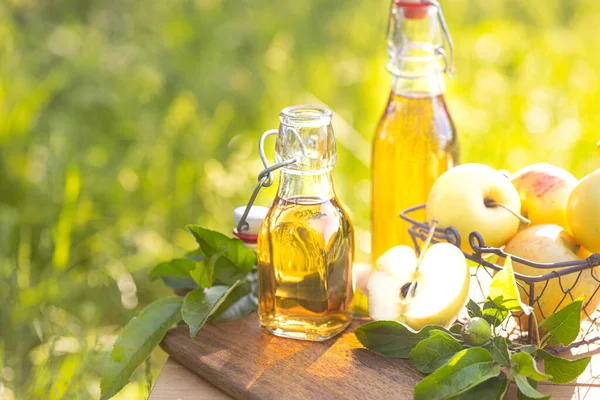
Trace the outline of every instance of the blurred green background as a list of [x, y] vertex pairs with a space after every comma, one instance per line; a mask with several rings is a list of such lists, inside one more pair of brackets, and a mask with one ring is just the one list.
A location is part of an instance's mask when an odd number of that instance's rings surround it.
[[[389, 1], [352, 1], [182, 0], [137, 2], [128, 0], [4, 0], [0, 5], [0, 304], [0, 399], [98, 398], [100, 373], [119, 328], [152, 299], [169, 292], [158, 283], [150, 283], [146, 277], [148, 267], [194, 247], [183, 226], [195, 223], [227, 233], [232, 229], [231, 209], [246, 202], [261, 168], [257, 152], [257, 139], [264, 130], [278, 126], [278, 111], [290, 104], [319, 102], [334, 109], [339, 161], [334, 174], [339, 196], [350, 210], [358, 231], [358, 260], [368, 260], [369, 238], [369, 143], [388, 94], [390, 78], [386, 72], [385, 34]], [[456, 45], [456, 77], [448, 82], [447, 98], [462, 141], [463, 162], [481, 162], [513, 171], [530, 163], [546, 160], [570, 170], [579, 178], [600, 166], [595, 142], [600, 139], [599, 77], [600, 65], [600, 3], [593, 0], [446, 0], [442, 2]], [[151, 367], [141, 367], [119, 398], [144, 398], [166, 357], [156, 350]], [[267, 204], [274, 195], [275, 187], [262, 192], [259, 203]]]

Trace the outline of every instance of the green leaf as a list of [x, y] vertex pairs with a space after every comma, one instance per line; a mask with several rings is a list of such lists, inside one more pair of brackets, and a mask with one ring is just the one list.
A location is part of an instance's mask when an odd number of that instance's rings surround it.
[[193, 339], [209, 317], [216, 311], [226, 298], [235, 288], [240, 283], [238, 281], [230, 287], [226, 286], [215, 286], [209, 289], [198, 288], [192, 291], [186, 295], [181, 311], [183, 319], [190, 327], [190, 337]]
[[493, 301], [488, 298], [484, 304], [483, 311], [483, 318], [494, 327], [496, 327], [503, 323], [509, 315], [511, 313], [502, 306], [497, 304]]
[[426, 400], [442, 398], [460, 394], [491, 378], [498, 376], [500, 373], [500, 366], [494, 362], [492, 356], [486, 349], [479, 347], [473, 347], [461, 351], [452, 357], [447, 363], [419, 382], [414, 388], [414, 400]]
[[529, 353], [524, 352], [520, 352], [512, 355], [511, 359], [515, 364], [511, 369], [513, 373], [535, 380], [535, 381], [548, 380], [552, 378], [552, 376], [541, 372], [538, 370], [534, 359]]
[[210, 318], [211, 322], [218, 323], [226, 322], [241, 319], [255, 310], [258, 303], [256, 296], [252, 293], [251, 286], [248, 282], [242, 282], [230, 293], [221, 305]]
[[517, 386], [519, 391], [518, 398], [523, 400], [528, 399], [541, 399], [545, 400], [550, 398], [536, 390], [537, 382], [533, 381], [533, 385], [527, 377], [518, 374], [513, 371], [513, 377]]
[[506, 367], [510, 367], [510, 355], [508, 349], [508, 339], [501, 336], [496, 336], [489, 343], [484, 346], [491, 354], [494, 360], [500, 364]]
[[548, 338], [566, 346], [572, 343], [578, 336], [580, 329], [581, 310], [583, 302], [583, 298], [579, 298], [548, 317], [539, 325], [540, 329], [543, 329], [547, 331]]
[[163, 283], [172, 289], [177, 290], [187, 289], [192, 290], [197, 288], [200, 286], [189, 276], [185, 278], [181, 277], [161, 276]]
[[231, 285], [237, 281], [243, 279], [249, 273], [236, 267], [231, 266], [227, 260], [224, 260], [221, 256], [217, 261], [215, 265], [213, 280], [213, 285]]
[[508, 377], [502, 372], [497, 377], [491, 378], [464, 392], [454, 396], [448, 397], [448, 400], [499, 400], [503, 399], [508, 387]]
[[[212, 263], [208, 261], [197, 263], [196, 268], [192, 271], [190, 273], [191, 278], [196, 282], [199, 287], [205, 288], [209, 288], [213, 285], [214, 267], [214, 262]], [[213, 256], [211, 259], [215, 258]]]
[[479, 305], [471, 299], [470, 298], [467, 304], [468, 313], [471, 318], [476, 317], [478, 317], [483, 318], [483, 314], [481, 309]]
[[143, 309], [138, 316], [130, 320], [125, 326], [115, 343], [103, 372], [100, 385], [103, 399], [108, 399], [121, 390], [128, 382], [130, 376], [135, 370], [148, 356], [161, 341], [169, 327], [181, 320], [182, 298], [173, 296], [160, 299], [150, 304]]
[[536, 355], [535, 354], [538, 349], [537, 346], [533, 345], [525, 345], [518, 347], [518, 349], [519, 351], [528, 353], [532, 355]]
[[537, 356], [544, 361], [544, 368], [546, 373], [552, 375], [551, 382], [561, 384], [572, 382], [578, 378], [586, 369], [591, 360], [591, 357], [585, 357], [575, 360], [568, 360], [561, 357], [555, 356], [541, 349], [537, 350]]
[[213, 254], [209, 257], [204, 259], [203, 262], [197, 263], [195, 268], [190, 274], [196, 283], [197, 282], [200, 287], [206, 288], [210, 288], [213, 283], [213, 278], [215, 269], [215, 265], [219, 259], [228, 249], [221, 249], [221, 250]]
[[201, 262], [205, 257], [205, 256], [201, 249], [199, 247], [198, 249], [191, 251], [185, 254], [185, 257], [193, 260], [196, 262]]
[[233, 267], [239, 270], [250, 272], [255, 266], [257, 261], [255, 251], [244, 246], [242, 241], [238, 239], [231, 239], [221, 233], [209, 230], [196, 225], [188, 225], [187, 228], [194, 236], [202, 251], [208, 258], [224, 249], [228, 249], [220, 256], [224, 260], [221, 265], [225, 267]]
[[149, 273], [149, 278], [155, 278], [164, 276], [181, 277], [185, 278], [190, 276], [190, 271], [192, 271], [195, 267], [196, 262], [188, 258], [178, 258], [167, 262], [163, 262], [155, 266]]
[[458, 352], [462, 349], [462, 344], [446, 332], [438, 330], [431, 330], [429, 337], [419, 342], [410, 352], [409, 356], [412, 363], [418, 370], [424, 373], [431, 373], [443, 365]]
[[523, 311], [526, 315], [530, 315], [533, 310], [530, 306], [524, 304], [521, 300], [517, 284], [515, 278], [512, 264], [512, 260], [509, 255], [506, 259], [502, 270], [495, 275], [490, 285], [490, 289], [489, 298], [498, 305], [509, 311]]
[[448, 329], [452, 334], [457, 335], [461, 335], [463, 325], [459, 323], [457, 323], [453, 325]]
[[354, 333], [363, 346], [372, 351], [385, 356], [399, 358], [409, 358], [410, 352], [420, 341], [429, 337], [429, 332], [433, 330], [441, 330], [449, 333], [446, 329], [440, 326], [430, 325], [423, 327], [420, 331], [416, 331], [402, 323], [395, 321], [373, 321], [365, 324], [356, 329]]

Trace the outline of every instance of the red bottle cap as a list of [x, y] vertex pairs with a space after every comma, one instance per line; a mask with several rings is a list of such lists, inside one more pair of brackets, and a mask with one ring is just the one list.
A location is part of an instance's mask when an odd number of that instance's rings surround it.
[[403, 9], [404, 16], [409, 19], [420, 19], [424, 18], [427, 14], [427, 8], [431, 6], [430, 4], [424, 3], [418, 0], [417, 1], [403, 0], [396, 0], [395, 5]]
[[239, 233], [236, 228], [233, 231], [233, 235], [234, 235], [240, 239], [245, 243], [252, 244], [256, 244], [257, 242], [258, 235], [254, 234], [249, 234]]
[[[237, 228], [233, 230], [233, 234], [247, 244], [256, 244], [259, 231], [268, 211], [268, 207], [256, 206], [257, 205], [251, 207], [246, 218], [247, 229], [242, 232], [238, 232]], [[236, 226], [238, 225], [247, 206], [240, 206], [235, 209], [233, 213], [234, 221]]]

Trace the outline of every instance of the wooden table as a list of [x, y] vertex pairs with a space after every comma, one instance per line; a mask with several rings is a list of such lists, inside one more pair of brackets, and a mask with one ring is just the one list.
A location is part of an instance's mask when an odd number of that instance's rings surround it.
[[[150, 395], [149, 400], [229, 400], [234, 399], [206, 380], [188, 370], [170, 357], [166, 363]], [[562, 354], [566, 357], [575, 357], [577, 353], [593, 355], [592, 361], [586, 372], [575, 383], [564, 385], [556, 385], [549, 383], [540, 384], [539, 389], [542, 393], [551, 395], [553, 400], [579, 399], [592, 400], [600, 399], [600, 345], [593, 348], [581, 349], [573, 354]], [[511, 382], [506, 400], [517, 400], [515, 384]]]
[[190, 371], [172, 359], [170, 357], [165, 364], [157, 381], [149, 397], [149, 400], [231, 400], [231, 397], [209, 382]]
[[[168, 359], [149, 397], [149, 400], [232, 400], [233, 398], [209, 382], [188, 370], [172, 359]], [[548, 384], [542, 384], [539, 389], [542, 393], [552, 395], [552, 400], [580, 399], [591, 400], [600, 399], [600, 385], [596, 384], [589, 385], [581, 384], [577, 386], [571, 385], [563, 385], [559, 386]], [[512, 400], [517, 398], [516, 393], [516, 386], [512, 383], [510, 384], [507, 400]], [[596, 370], [600, 370], [600, 357], [595, 357]]]

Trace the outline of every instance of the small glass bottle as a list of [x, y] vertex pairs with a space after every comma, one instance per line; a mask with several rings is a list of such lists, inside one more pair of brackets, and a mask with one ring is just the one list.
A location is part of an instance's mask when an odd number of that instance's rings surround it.
[[[390, 58], [387, 68], [392, 75], [392, 87], [388, 102], [378, 125], [374, 139], [372, 169], [372, 260], [374, 265], [379, 256], [395, 245], [413, 245], [405, 222], [399, 218], [399, 213], [407, 208], [425, 203], [433, 182], [444, 172], [459, 162], [459, 151], [457, 135], [444, 98], [444, 73], [452, 72], [452, 52], [451, 39], [438, 4], [434, 1], [422, 0], [403, 1], [393, 0], [388, 31], [388, 51]], [[443, 47], [446, 42], [450, 47], [450, 55], [446, 55]], [[421, 215], [415, 213], [415, 218], [425, 219], [425, 213], [420, 211]]]
[[353, 226], [348, 215], [338, 201], [333, 186], [331, 171], [336, 163], [336, 146], [331, 122], [332, 114], [330, 110], [317, 106], [295, 106], [284, 109], [280, 114], [280, 124], [276, 141], [276, 163], [295, 158], [296, 162], [281, 168], [278, 193], [269, 210], [258, 236], [259, 308], [260, 325], [266, 330], [276, 335], [291, 338], [318, 341], [329, 339], [344, 330], [352, 320], [351, 306], [353, 297], [352, 269], [354, 250]]

